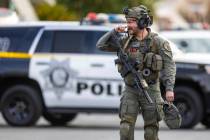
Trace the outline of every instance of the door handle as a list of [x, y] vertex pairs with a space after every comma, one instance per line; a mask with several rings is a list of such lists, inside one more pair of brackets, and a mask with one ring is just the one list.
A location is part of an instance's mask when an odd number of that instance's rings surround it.
[[49, 65], [49, 63], [47, 62], [36, 62], [37, 65]]
[[91, 63], [91, 67], [104, 67], [104, 64], [97, 63], [93, 63], [92, 65]]

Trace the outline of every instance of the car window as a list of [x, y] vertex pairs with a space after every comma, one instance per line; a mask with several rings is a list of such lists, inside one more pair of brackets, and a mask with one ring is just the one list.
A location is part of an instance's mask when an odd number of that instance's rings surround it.
[[200, 38], [198, 39], [171, 39], [171, 41], [175, 43], [179, 49], [183, 50], [185, 52], [189, 52], [204, 53], [210, 53], [210, 40], [208, 39], [204, 39]]
[[53, 38], [53, 31], [45, 31], [42, 35], [40, 40], [38, 44], [35, 52], [44, 53], [46, 53], [51, 52], [52, 48]]
[[106, 54], [106, 52], [101, 51], [96, 48], [96, 44], [98, 40], [102, 35], [106, 33], [105, 31], [55, 31], [54, 38], [53, 46], [53, 50], [51, 51], [58, 53], [78, 53], [97, 54]]
[[7, 28], [4, 27], [0, 28], [0, 52], [28, 52], [33, 41], [40, 28], [36, 27], [27, 27]]

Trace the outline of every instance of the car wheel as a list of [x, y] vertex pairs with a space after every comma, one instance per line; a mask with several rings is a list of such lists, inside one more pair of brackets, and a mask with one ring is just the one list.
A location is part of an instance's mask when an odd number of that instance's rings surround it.
[[65, 125], [69, 122], [73, 120], [76, 116], [76, 113], [69, 114], [65, 114], [51, 113], [44, 113], [44, 115], [43, 115], [46, 120], [52, 125], [57, 126], [61, 126]]
[[178, 108], [180, 113], [182, 117], [182, 121], [181, 128], [191, 128], [195, 126], [196, 124], [200, 122], [203, 116], [203, 106], [200, 98], [197, 92], [193, 89], [188, 87], [183, 87], [184, 86], [180, 87], [176, 87], [175, 90], [175, 99], [174, 103], [177, 107]]
[[4, 93], [1, 99], [1, 106], [3, 118], [5, 119], [7, 123], [13, 126], [30, 126], [35, 124], [41, 115], [42, 111], [42, 104], [40, 99], [36, 90], [28, 86], [24, 85], [18, 85], [10, 88]]

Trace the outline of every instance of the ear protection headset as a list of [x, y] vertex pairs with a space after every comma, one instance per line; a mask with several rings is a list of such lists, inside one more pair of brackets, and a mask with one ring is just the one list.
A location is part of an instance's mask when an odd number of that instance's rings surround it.
[[137, 24], [139, 29], [147, 28], [148, 27], [152, 25], [152, 20], [148, 14], [149, 13], [146, 13], [142, 15], [141, 16], [138, 20], [137, 18]]

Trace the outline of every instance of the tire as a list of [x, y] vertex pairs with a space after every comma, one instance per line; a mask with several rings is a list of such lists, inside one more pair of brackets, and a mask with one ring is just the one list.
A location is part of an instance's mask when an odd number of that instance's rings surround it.
[[31, 126], [35, 124], [41, 115], [42, 111], [42, 105], [41, 100], [36, 90], [29, 86], [23, 85], [16, 85], [6, 90], [2, 97], [1, 101], [1, 105], [2, 113], [3, 117], [9, 125], [16, 126]]
[[208, 115], [205, 115], [204, 119], [200, 122], [205, 126], [207, 126], [205, 127], [209, 129], [210, 127], [210, 114], [206, 114]]
[[51, 125], [56, 126], [63, 126], [67, 124], [67, 123], [71, 121], [76, 117], [76, 113], [68, 114], [56, 114], [58, 113], [54, 114], [48, 113], [44, 113], [43, 117], [44, 115], [44, 117]]
[[198, 94], [195, 90], [189, 87], [180, 86], [175, 88], [175, 99], [174, 103], [177, 107], [179, 110], [182, 117], [182, 121], [181, 128], [192, 128], [201, 121], [201, 120], [203, 116], [203, 107], [200, 96]]

